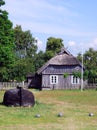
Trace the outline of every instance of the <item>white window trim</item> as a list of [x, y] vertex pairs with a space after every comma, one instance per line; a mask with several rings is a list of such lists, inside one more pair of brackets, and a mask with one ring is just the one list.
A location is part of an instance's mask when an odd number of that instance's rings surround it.
[[50, 75], [50, 84], [58, 84], [58, 75]]
[[76, 77], [75, 78], [72, 74], [71, 79], [71, 84], [79, 84], [80, 79]]

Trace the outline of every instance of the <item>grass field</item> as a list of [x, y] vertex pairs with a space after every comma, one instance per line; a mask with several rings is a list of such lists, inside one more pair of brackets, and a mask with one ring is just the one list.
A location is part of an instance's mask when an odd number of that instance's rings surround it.
[[[86, 90], [82, 92], [79, 90], [59, 90], [37, 91], [34, 90], [32, 91], [35, 97], [36, 102], [35, 106], [31, 108], [15, 107], [9, 107], [3, 106], [1, 103], [0, 108], [0, 130], [97, 130], [97, 91], [93, 90]], [[4, 93], [4, 91], [0, 91], [0, 102], [2, 102]], [[90, 117], [89, 114], [90, 112], [94, 113], [94, 116]], [[58, 113], [62, 113], [63, 115], [62, 117], [58, 117]], [[35, 117], [36, 114], [40, 114], [40, 118]]]

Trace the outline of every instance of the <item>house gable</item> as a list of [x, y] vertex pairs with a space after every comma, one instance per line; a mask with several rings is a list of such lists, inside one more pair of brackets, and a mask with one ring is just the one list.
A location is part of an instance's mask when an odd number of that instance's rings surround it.
[[65, 67], [70, 66], [81, 66], [80, 62], [76, 59], [78, 58], [76, 58], [69, 52], [68, 52], [65, 48], [60, 51], [62, 52], [60, 52], [55, 56], [52, 58], [47, 62], [46, 61], [46, 65], [45, 63], [41, 68], [38, 69], [37, 73], [40, 74], [45, 71], [48, 66], [60, 66], [58, 67], [67, 66]]
[[[76, 57], [75, 57], [69, 52], [65, 49], [65, 48], [60, 51], [62, 52], [60, 52], [52, 58], [47, 62], [40, 68], [38, 70], [36, 73], [35, 81], [33, 80], [34, 83], [38, 78], [37, 83], [40, 79], [40, 86], [37, 88], [44, 89], [42, 88], [58, 89], [70, 89], [79, 88], [80, 86], [81, 80], [74, 79], [72, 73], [75, 71], [80, 71], [82, 70], [82, 66], [80, 62], [78, 61]], [[64, 74], [67, 73], [68, 73], [68, 77], [64, 78]]]
[[81, 66], [77, 65], [47, 65], [49, 66], [45, 68], [42, 72], [42, 74], [62, 74], [63, 75], [65, 73], [71, 74], [75, 71], [81, 71]]

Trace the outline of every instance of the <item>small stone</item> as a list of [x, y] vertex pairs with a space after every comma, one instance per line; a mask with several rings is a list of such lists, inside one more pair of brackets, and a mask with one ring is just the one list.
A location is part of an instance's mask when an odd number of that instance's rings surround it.
[[94, 116], [94, 114], [93, 113], [89, 113], [89, 116]]
[[62, 117], [63, 115], [63, 113], [59, 113], [58, 116], [58, 117]]
[[40, 118], [40, 114], [36, 114], [36, 116], [34, 117]]

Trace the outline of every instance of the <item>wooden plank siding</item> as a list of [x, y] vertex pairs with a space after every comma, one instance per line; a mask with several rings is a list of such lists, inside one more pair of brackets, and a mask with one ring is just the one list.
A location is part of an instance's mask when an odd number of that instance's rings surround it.
[[[71, 74], [73, 72], [78, 70], [79, 71], [81, 71], [81, 67], [78, 65], [74, 66], [76, 65], [70, 66], [66, 66], [62, 65], [58, 66], [59, 65], [50, 65], [41, 73], [44, 74], [62, 74], [67, 73]], [[77, 70], [76, 69], [77, 67]]]
[[[80, 79], [75, 78], [71, 75], [73, 75], [73, 72], [78, 71], [76, 72], [80, 71], [81, 72], [82, 68], [84, 71], [84, 68], [81, 63], [77, 60], [78, 59], [71, 54], [71, 53], [66, 50], [66, 48], [62, 48], [61, 51], [49, 60], [40, 68], [37, 70], [35, 78], [31, 78], [33, 79], [31, 80], [35, 81], [33, 80], [35, 79], [36, 82], [31, 82], [31, 84], [32, 84], [36, 86], [38, 85], [36, 84], [39, 80], [37, 80], [37, 78], [38, 76], [40, 80], [41, 81], [39, 86], [38, 88], [42, 89], [46, 88], [53, 89], [79, 89], [81, 85], [81, 83]], [[63, 75], [66, 73], [68, 73], [68, 77], [66, 78], [65, 79]]]
[[[72, 71], [73, 73], [75, 69], [76, 71], [76, 67], [78, 70], [81, 70], [81, 68], [78, 64], [78, 66], [60, 66], [60, 67], [56, 65], [49, 65], [42, 73], [42, 88], [47, 88], [54, 89], [52, 88], [57, 89], [73, 89], [78, 88], [81, 86], [78, 84], [74, 85], [76, 84], [71, 84], [71, 79]], [[51, 84], [50, 83], [50, 75], [58, 75], [58, 84], [53, 84], [55, 85]], [[63, 74], [65, 73], [67, 73], [70, 75], [66, 78], [64, 78]]]
[[64, 78], [62, 74], [58, 75], [58, 84], [53, 84], [55, 85], [51, 84], [50, 83], [50, 74], [48, 75], [42, 75], [42, 89], [47, 89], [45, 88], [50, 89], [79, 89], [80, 87], [80, 81], [79, 84], [71, 84], [71, 75], [70, 75], [66, 78]]

